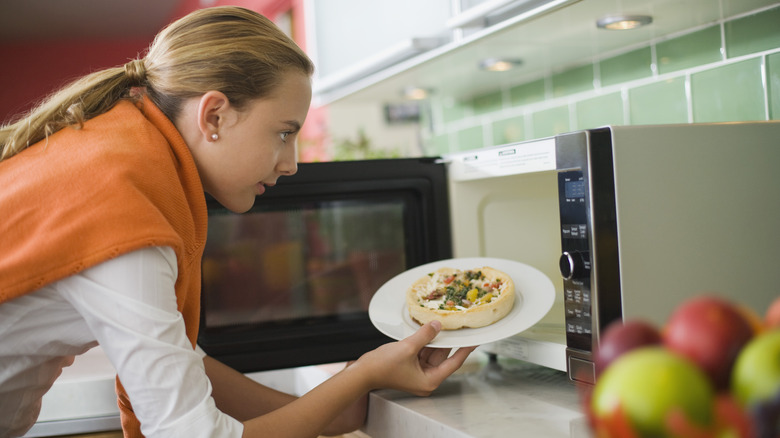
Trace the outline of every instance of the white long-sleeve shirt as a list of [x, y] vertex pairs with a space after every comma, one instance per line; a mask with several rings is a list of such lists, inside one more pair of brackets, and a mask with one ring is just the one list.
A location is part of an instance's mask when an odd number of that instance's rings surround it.
[[218, 410], [211, 396], [211, 388], [200, 353], [193, 349], [186, 336], [183, 319], [177, 308], [174, 286], [177, 276], [176, 258], [173, 249], [157, 247], [139, 250], [105, 262], [82, 272], [0, 305], [0, 437], [20, 436], [34, 424], [40, 410], [41, 398], [60, 374], [62, 367], [70, 365], [76, 356], [99, 344], [113, 364], [132, 402], [134, 410], [141, 423], [141, 431], [147, 437], [240, 437], [244, 428], [241, 423]]

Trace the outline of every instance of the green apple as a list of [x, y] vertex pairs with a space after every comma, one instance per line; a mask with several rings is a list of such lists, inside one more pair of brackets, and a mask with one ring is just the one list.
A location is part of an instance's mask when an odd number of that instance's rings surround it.
[[755, 404], [775, 397], [780, 391], [780, 328], [760, 334], [753, 338], [741, 351], [737, 357], [732, 373], [732, 380], [731, 385], [733, 393], [739, 402], [745, 406], [751, 406]]
[[679, 411], [693, 424], [706, 428], [712, 427], [715, 392], [707, 376], [693, 363], [679, 355], [659, 346], [650, 346], [634, 349], [620, 356], [601, 374], [594, 387], [591, 402], [591, 408], [595, 417], [607, 419], [620, 407], [640, 437], [665, 437], [670, 435], [666, 428], [666, 423], [670, 412]]

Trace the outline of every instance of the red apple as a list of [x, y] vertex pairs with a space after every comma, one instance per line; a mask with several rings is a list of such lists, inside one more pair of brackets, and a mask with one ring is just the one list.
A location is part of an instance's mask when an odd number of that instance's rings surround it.
[[657, 345], [661, 343], [661, 335], [658, 329], [652, 324], [648, 322], [640, 320], [631, 320], [624, 322], [620, 319], [609, 324], [605, 329], [600, 339], [599, 345], [594, 360], [597, 376], [611, 364], [617, 358], [627, 352], [639, 347], [653, 345]]
[[741, 349], [753, 337], [753, 330], [750, 324], [735, 305], [721, 298], [709, 295], [704, 295], [684, 301], [671, 315], [663, 331], [663, 342], [670, 349], [688, 358], [700, 367], [710, 378], [717, 389], [724, 389], [728, 388], [731, 371], [735, 360]]
[[766, 327], [763, 319], [761, 315], [752, 308], [748, 306], [737, 303], [736, 307], [751, 326], [753, 331], [753, 337], [763, 332]]
[[777, 297], [770, 305], [766, 312], [764, 319], [765, 326], [769, 329], [774, 328], [780, 328], [780, 297]]

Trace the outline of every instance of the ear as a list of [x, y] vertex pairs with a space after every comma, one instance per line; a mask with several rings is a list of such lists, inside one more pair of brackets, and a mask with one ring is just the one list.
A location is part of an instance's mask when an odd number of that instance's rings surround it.
[[230, 103], [228, 99], [222, 92], [216, 91], [208, 91], [200, 99], [197, 111], [197, 119], [198, 129], [207, 141], [215, 141], [212, 136], [219, 133], [220, 129], [224, 126], [225, 118], [230, 107]]

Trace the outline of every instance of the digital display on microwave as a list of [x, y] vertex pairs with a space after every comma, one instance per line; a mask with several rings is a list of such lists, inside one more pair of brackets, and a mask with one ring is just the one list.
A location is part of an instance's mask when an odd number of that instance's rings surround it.
[[403, 217], [405, 204], [399, 199], [372, 200], [366, 199], [318, 201], [307, 205], [275, 206], [273, 210], [254, 209], [248, 213], [238, 215], [227, 212], [210, 216], [209, 231], [202, 267], [205, 320], [210, 328], [249, 324], [253, 325], [328, 316], [342, 316], [366, 311], [373, 293], [385, 282], [405, 269], [406, 255]]
[[579, 180], [575, 181], [566, 181], [564, 184], [564, 193], [566, 198], [584, 198], [586, 188], [584, 180]]

